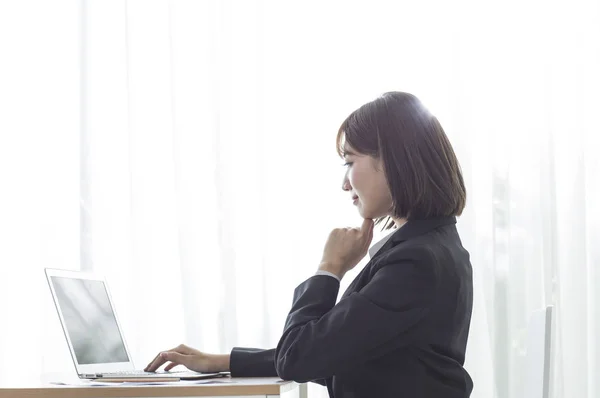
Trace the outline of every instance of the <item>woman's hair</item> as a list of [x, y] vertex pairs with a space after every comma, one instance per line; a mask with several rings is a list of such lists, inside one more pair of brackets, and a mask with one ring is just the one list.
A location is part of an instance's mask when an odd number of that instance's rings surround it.
[[[343, 157], [345, 143], [360, 153], [382, 159], [385, 173], [393, 201], [392, 214], [396, 218], [419, 219], [461, 215], [466, 203], [466, 191], [459, 163], [452, 147], [443, 129], [438, 121], [413, 94], [399, 92], [389, 92], [362, 106], [347, 117], [339, 129], [336, 142], [338, 154]], [[392, 219], [388, 218], [384, 228], [389, 230], [394, 224]], [[376, 224], [383, 222], [386, 217], [376, 220]]]

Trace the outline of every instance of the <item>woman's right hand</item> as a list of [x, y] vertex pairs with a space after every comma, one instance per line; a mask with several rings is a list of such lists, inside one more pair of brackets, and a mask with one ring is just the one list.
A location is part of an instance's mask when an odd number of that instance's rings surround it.
[[168, 371], [178, 365], [183, 365], [191, 370], [204, 373], [212, 373], [224, 371], [229, 371], [230, 354], [221, 355], [207, 354], [182, 344], [175, 348], [167, 351], [160, 352], [144, 370], [148, 372], [154, 372], [166, 362], [170, 362], [163, 370]]

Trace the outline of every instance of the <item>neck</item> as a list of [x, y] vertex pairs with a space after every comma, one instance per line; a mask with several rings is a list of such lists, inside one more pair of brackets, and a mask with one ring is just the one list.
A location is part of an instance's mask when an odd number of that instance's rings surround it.
[[392, 218], [395, 224], [395, 229], [399, 229], [400, 228], [405, 224], [407, 220], [404, 218]]

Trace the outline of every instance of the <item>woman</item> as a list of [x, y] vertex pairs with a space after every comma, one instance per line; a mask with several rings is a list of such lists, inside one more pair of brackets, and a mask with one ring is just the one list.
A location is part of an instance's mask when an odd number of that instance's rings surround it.
[[[283, 334], [276, 349], [268, 350], [234, 348], [229, 355], [210, 355], [182, 345], [160, 354], [145, 369], [152, 372], [167, 361], [166, 371], [179, 364], [200, 372], [231, 371], [232, 376], [275, 376], [300, 382], [313, 381], [327, 386], [330, 396], [337, 398], [361, 397], [462, 398], [469, 396], [474, 385], [463, 367], [472, 307], [472, 271], [468, 252], [463, 248], [455, 224], [465, 205], [466, 192], [458, 160], [440, 124], [412, 94], [391, 91], [359, 108], [342, 123], [337, 136], [338, 153], [345, 159], [347, 168], [342, 187], [350, 196], [364, 220], [361, 228], [335, 229], [329, 236], [317, 273], [297, 287]], [[341, 278], [365, 256], [371, 242], [374, 224], [383, 223], [386, 228], [396, 229], [377, 245], [379, 249], [349, 287], [337, 305], [336, 300]]]

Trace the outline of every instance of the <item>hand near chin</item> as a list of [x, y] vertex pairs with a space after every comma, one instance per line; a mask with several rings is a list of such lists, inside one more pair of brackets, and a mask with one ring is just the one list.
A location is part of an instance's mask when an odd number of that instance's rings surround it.
[[357, 228], [341, 228], [335, 229], [331, 232], [325, 245], [323, 256], [318, 270], [328, 271], [336, 275], [341, 279], [346, 272], [354, 268], [367, 253], [373, 237], [374, 221], [371, 219], [364, 219], [361, 227]]

